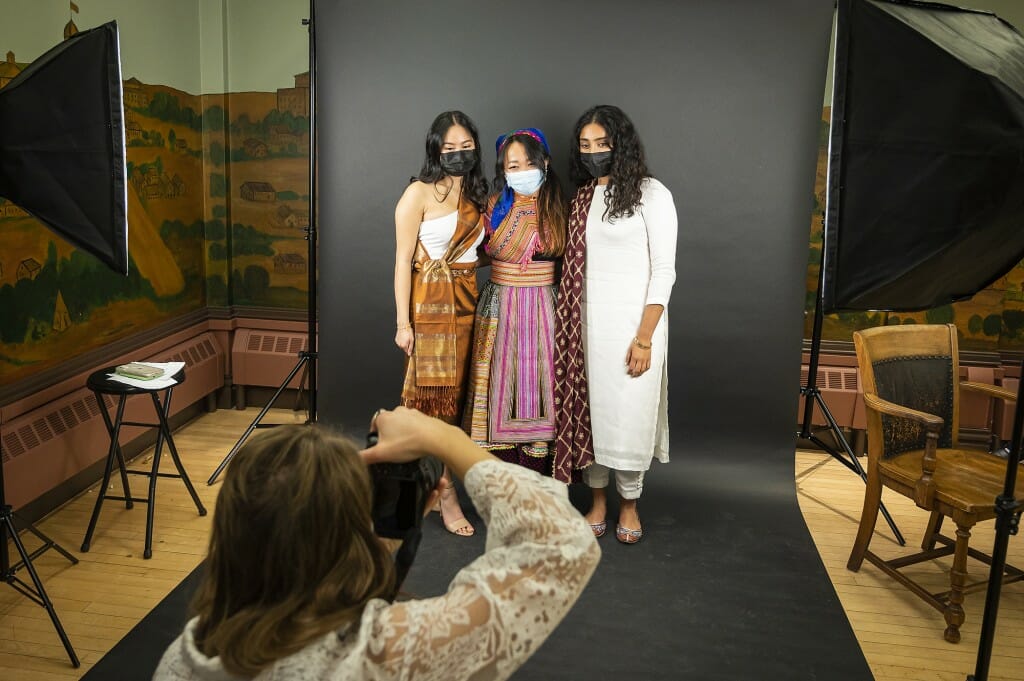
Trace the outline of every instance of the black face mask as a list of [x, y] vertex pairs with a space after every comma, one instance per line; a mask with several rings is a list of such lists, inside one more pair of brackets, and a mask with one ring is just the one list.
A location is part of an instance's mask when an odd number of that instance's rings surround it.
[[476, 149], [464, 149], [440, 154], [440, 166], [446, 175], [455, 176], [463, 176], [468, 174], [477, 164], [477, 153]]
[[612, 163], [612, 150], [607, 151], [590, 153], [580, 153], [581, 163], [594, 178], [599, 178], [609, 175]]

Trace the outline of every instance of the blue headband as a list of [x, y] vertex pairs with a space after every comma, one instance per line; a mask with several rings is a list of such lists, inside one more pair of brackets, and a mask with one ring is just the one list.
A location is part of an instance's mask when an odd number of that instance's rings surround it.
[[[495, 144], [497, 154], [499, 158], [506, 145], [516, 136], [528, 136], [540, 143], [546, 155], [550, 155], [549, 146], [543, 133], [538, 128], [522, 128], [498, 137]], [[507, 184], [493, 207], [490, 220], [492, 228], [498, 226], [509, 212], [514, 201], [514, 192]]]

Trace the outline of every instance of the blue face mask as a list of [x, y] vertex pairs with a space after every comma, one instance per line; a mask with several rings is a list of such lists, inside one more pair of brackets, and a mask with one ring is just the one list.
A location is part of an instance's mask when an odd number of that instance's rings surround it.
[[542, 185], [545, 178], [545, 174], [542, 170], [534, 168], [529, 170], [506, 173], [505, 178], [507, 185], [517, 193], [521, 195], [533, 195]]

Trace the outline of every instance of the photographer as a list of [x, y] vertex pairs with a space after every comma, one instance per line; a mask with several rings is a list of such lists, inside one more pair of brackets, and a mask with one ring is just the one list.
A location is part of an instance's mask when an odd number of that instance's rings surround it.
[[[165, 653], [154, 679], [401, 679], [506, 679], [538, 648], [575, 602], [596, 567], [600, 553], [590, 529], [568, 501], [565, 486], [519, 467], [504, 464], [475, 445], [459, 428], [402, 407], [377, 414], [373, 428], [379, 435], [378, 445], [361, 453], [348, 441], [308, 426], [282, 426], [244, 446], [230, 465], [217, 501], [206, 573], [193, 604], [198, 614]], [[410, 461], [425, 455], [434, 455], [462, 480], [488, 527], [487, 552], [457, 573], [444, 596], [391, 604], [383, 599], [394, 590], [394, 569], [389, 553], [372, 531], [372, 492], [366, 463]]]

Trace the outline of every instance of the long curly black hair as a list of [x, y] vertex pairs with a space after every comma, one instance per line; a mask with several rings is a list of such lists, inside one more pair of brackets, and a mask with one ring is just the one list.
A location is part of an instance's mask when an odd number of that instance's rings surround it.
[[595, 123], [604, 128], [611, 141], [612, 159], [608, 188], [605, 198], [606, 208], [603, 219], [633, 216], [642, 201], [641, 183], [650, 175], [647, 167], [642, 143], [632, 122], [620, 108], [612, 105], [597, 105], [584, 112], [575, 125], [571, 145], [571, 177], [576, 184], [581, 185], [592, 178], [582, 163], [579, 145], [580, 134], [586, 125]]
[[483, 173], [483, 165], [480, 156], [480, 146], [478, 129], [469, 117], [461, 111], [454, 110], [441, 113], [435, 118], [428, 131], [425, 143], [425, 158], [421, 169], [417, 175], [410, 178], [410, 182], [418, 180], [425, 183], [432, 184], [444, 179], [446, 175], [440, 164], [441, 150], [446, 134], [453, 125], [460, 125], [470, 132], [478, 155], [478, 163], [462, 180], [462, 194], [468, 199], [481, 211], [485, 210], [488, 191], [488, 185]]

